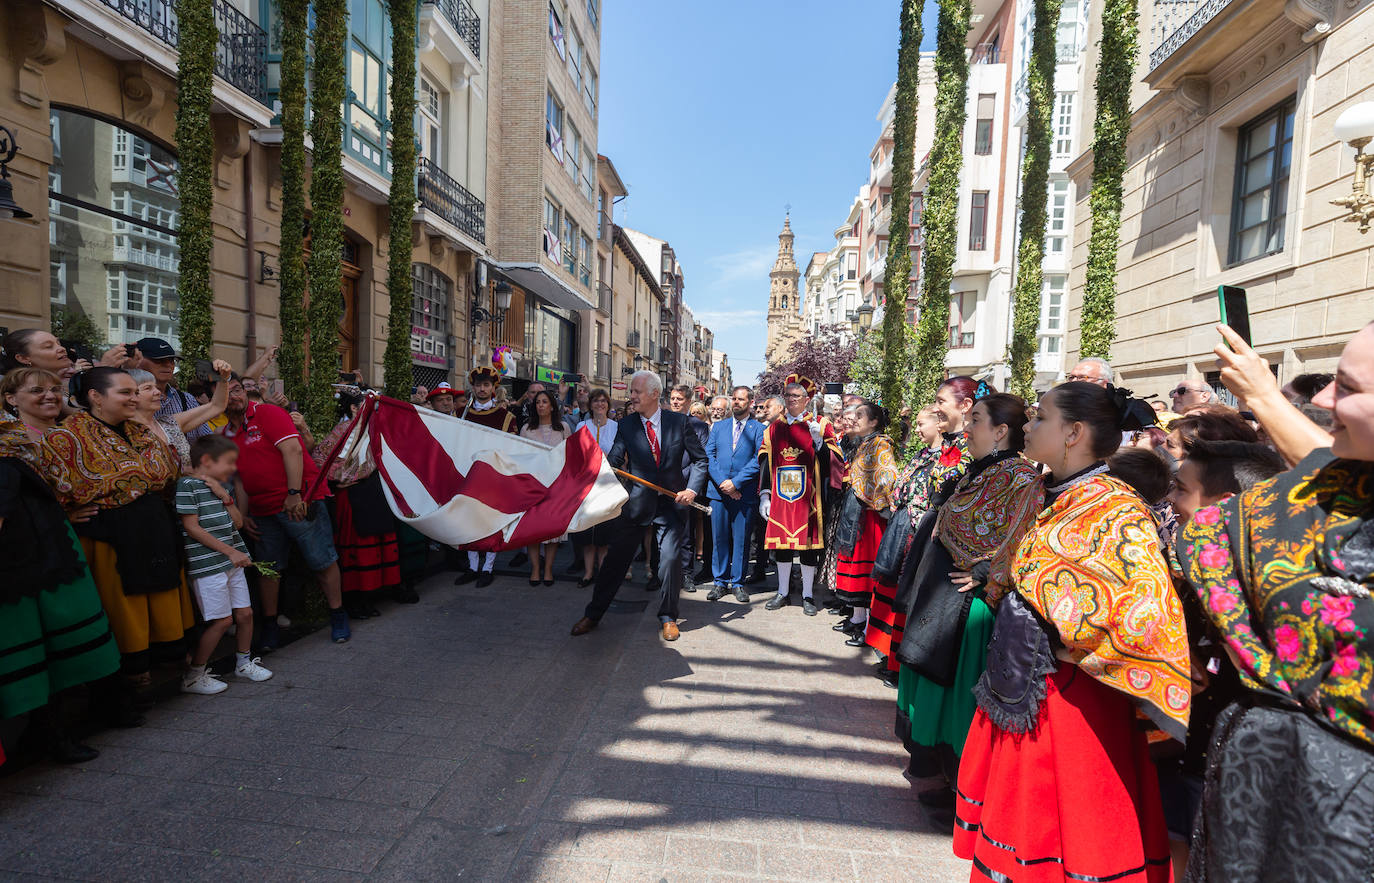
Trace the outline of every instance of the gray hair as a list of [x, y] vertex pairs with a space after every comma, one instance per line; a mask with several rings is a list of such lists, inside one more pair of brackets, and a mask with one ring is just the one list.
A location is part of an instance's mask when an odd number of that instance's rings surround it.
[[719, 402], [723, 402], [727, 408], [731, 406], [731, 399], [724, 395], [715, 395], [711, 401], [711, 405], [714, 406]]
[[786, 405], [785, 399], [781, 396], [773, 396], [768, 399], [769, 404], [774, 404], [785, 409]]
[[155, 382], [155, 377], [149, 372], [142, 369], [133, 368], [125, 370], [129, 374], [136, 384], [140, 386], [146, 383], [151, 383]]
[[644, 380], [644, 393], [652, 392], [657, 396], [661, 398], [663, 390], [663, 385], [661, 377], [657, 373], [647, 370], [636, 371], [631, 377], [630, 382], [631, 388], [637, 380]]
[[1099, 368], [1103, 378], [1110, 382], [1113, 379], [1114, 375], [1112, 366], [1108, 360], [1098, 357], [1088, 357], [1079, 360], [1079, 364], [1085, 364], [1094, 365]]

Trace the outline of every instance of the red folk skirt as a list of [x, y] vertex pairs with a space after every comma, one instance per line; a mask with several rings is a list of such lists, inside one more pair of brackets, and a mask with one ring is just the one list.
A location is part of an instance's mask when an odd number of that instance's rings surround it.
[[834, 592], [837, 598], [848, 606], [865, 609], [870, 606], [876, 581], [871, 574], [886, 522], [873, 510], [865, 507], [860, 517], [859, 531], [853, 551], [849, 554], [841, 552], [837, 555]]
[[954, 853], [973, 862], [971, 881], [1015, 881], [1019, 883], [1059, 883], [1067, 879], [1112, 881], [1116, 883], [1167, 883], [1171, 878], [1170, 851], [1156, 773], [1131, 700], [1064, 662], [1048, 678], [1048, 691], [1035, 732], [1015, 735], [999, 729], [981, 708], [976, 712], [964, 748], [957, 781]]
[[896, 586], [884, 584], [877, 580], [873, 580], [872, 599], [865, 634], [866, 644], [885, 657], [888, 671], [896, 672], [900, 670], [900, 665], [893, 653], [893, 649], [900, 646], [907, 615], [894, 610]]
[[368, 537], [359, 533], [354, 526], [352, 502], [348, 487], [335, 490], [335, 514], [334, 525], [335, 543], [341, 577], [341, 587], [343, 592], [368, 592], [389, 586], [399, 585], [401, 581], [399, 545], [395, 531]]

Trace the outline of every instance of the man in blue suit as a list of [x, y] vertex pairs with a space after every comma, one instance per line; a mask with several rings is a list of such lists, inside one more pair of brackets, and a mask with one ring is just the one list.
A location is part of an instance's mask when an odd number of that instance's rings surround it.
[[711, 429], [706, 447], [709, 475], [708, 495], [712, 502], [713, 571], [714, 585], [707, 598], [713, 602], [731, 591], [740, 603], [747, 604], [750, 596], [743, 586], [746, 563], [746, 542], [749, 525], [759, 505], [759, 467], [758, 454], [764, 431], [763, 424], [752, 418], [752, 395], [749, 387], [737, 386], [729, 400], [730, 418], [717, 421]]
[[619, 422], [615, 440], [607, 458], [610, 465], [675, 493], [669, 497], [635, 482], [628, 485], [629, 496], [616, 523], [613, 539], [597, 576], [592, 599], [570, 633], [579, 637], [595, 628], [613, 600], [641, 543], [645, 527], [654, 526], [660, 552], [658, 573], [664, 595], [658, 612], [663, 640], [677, 640], [678, 601], [684, 578], [679, 553], [685, 532], [684, 507], [704, 492], [708, 477], [705, 451], [683, 415], [661, 408], [662, 380], [653, 372], [639, 371], [632, 376], [630, 384], [631, 413]]

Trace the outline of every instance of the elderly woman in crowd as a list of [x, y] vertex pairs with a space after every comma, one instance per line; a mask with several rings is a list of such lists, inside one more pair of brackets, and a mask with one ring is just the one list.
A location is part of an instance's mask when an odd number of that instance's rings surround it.
[[87, 410], [74, 414], [43, 438], [47, 476], [68, 513], [95, 506], [93, 517], [75, 527], [120, 651], [124, 655], [123, 670], [136, 688], [150, 684], [151, 645], [180, 642], [195, 620], [182, 570], [180, 533], [165, 496], [179, 471], [174, 452], [137, 419], [139, 390], [133, 378], [123, 369], [99, 367], [75, 375], [72, 390], [77, 403]]
[[44, 434], [58, 425], [66, 395], [66, 385], [57, 374], [46, 369], [34, 367], [24, 367], [8, 371], [0, 382], [0, 398], [5, 409], [16, 418], [33, 441], [41, 440]]
[[1298, 465], [1218, 505], [1200, 509], [1182, 531], [1176, 548], [1180, 563], [1239, 670], [1246, 693], [1218, 717], [1189, 873], [1189, 880], [1374, 880], [1370, 834], [1374, 827], [1374, 613], [1374, 323], [1355, 335], [1343, 352], [1334, 381], [1315, 395], [1311, 403], [1332, 411], [1331, 435], [1310, 424], [1283, 398], [1261, 360], [1228, 329], [1223, 330], [1235, 350], [1218, 349], [1223, 382], [1247, 402], [1283, 454]]
[[129, 375], [137, 385], [137, 405], [133, 419], [147, 428], [152, 434], [175, 452], [181, 472], [191, 469], [189, 458], [189, 441], [185, 432], [223, 414], [227, 403], [228, 385], [227, 380], [233, 375], [230, 363], [215, 359], [211, 366], [221, 379], [208, 403], [173, 414], [159, 414], [164, 398], [153, 375], [143, 369], [126, 369]]

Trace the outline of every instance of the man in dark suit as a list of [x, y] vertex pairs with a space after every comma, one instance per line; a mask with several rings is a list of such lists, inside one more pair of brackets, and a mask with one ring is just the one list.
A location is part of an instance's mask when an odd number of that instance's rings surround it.
[[[696, 550], [696, 534], [698, 515], [695, 511], [684, 512], [686, 526], [681, 554], [684, 579], [684, 591], [696, 592], [698, 583], [709, 579], [709, 563], [711, 559], [711, 537], [708, 524], [703, 521], [703, 566], [699, 572], [695, 566]], [[693, 389], [687, 385], [679, 385], [671, 389], [668, 399], [670, 409], [687, 417], [689, 421], [689, 429], [693, 432], [704, 449], [710, 432], [710, 426], [706, 421], [690, 415], [689, 408], [692, 401]], [[683, 467], [685, 475], [688, 470], [689, 464], [684, 457]]]
[[[676, 622], [683, 575], [680, 556], [673, 553], [681, 547], [685, 530], [684, 513], [681, 507], [691, 503], [706, 490], [707, 467], [705, 451], [683, 415], [661, 409], [662, 380], [654, 373], [640, 370], [630, 378], [631, 413], [619, 422], [615, 441], [608, 456], [609, 464], [676, 493], [675, 497], [666, 496], [637, 483], [629, 484], [629, 498], [621, 511], [614, 538], [598, 573], [592, 599], [570, 633], [576, 637], [594, 629], [616, 596], [641, 541], [644, 527], [652, 525], [661, 551], [658, 573], [664, 595], [659, 609], [662, 637], [670, 642], [680, 637]], [[688, 465], [685, 475], [683, 469], [684, 458]]]
[[713, 539], [712, 565], [714, 585], [707, 598], [713, 602], [731, 591], [740, 603], [748, 604], [750, 594], [743, 588], [746, 560], [746, 539], [750, 521], [756, 515], [758, 504], [759, 467], [758, 454], [763, 435], [763, 425], [752, 417], [752, 395], [749, 387], [739, 386], [734, 389], [730, 398], [717, 396], [718, 402], [727, 404], [731, 417], [717, 421], [712, 427], [706, 447], [709, 475], [708, 496], [713, 501], [710, 523]]

